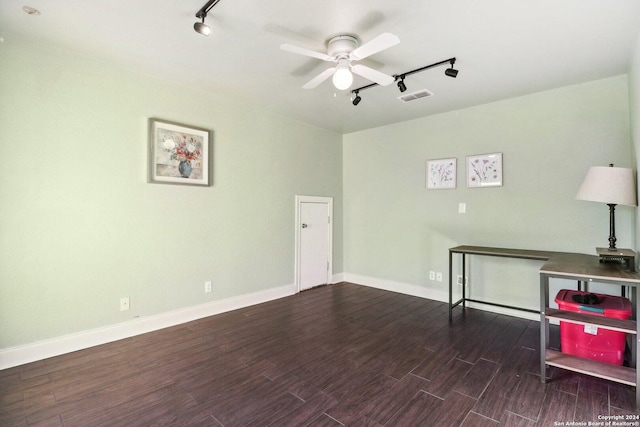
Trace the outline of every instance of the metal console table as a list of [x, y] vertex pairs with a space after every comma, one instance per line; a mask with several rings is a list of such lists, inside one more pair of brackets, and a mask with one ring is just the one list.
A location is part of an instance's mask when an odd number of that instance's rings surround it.
[[[452, 320], [452, 309], [461, 304], [464, 310], [466, 301], [497, 306], [540, 314], [540, 357], [541, 381], [546, 382], [547, 366], [553, 366], [625, 384], [636, 387], [636, 408], [640, 409], [640, 370], [635, 369], [640, 341], [640, 325], [637, 321], [637, 311], [640, 301], [640, 274], [628, 265], [601, 263], [599, 256], [571, 253], [500, 248], [463, 245], [449, 249], [449, 320]], [[462, 278], [466, 277], [466, 255], [475, 255], [527, 259], [545, 262], [540, 269], [540, 311], [506, 305], [497, 303], [467, 298], [465, 286], [462, 287], [462, 298], [454, 303], [452, 298], [453, 292], [453, 254], [460, 254], [462, 258]], [[601, 328], [623, 332], [633, 336], [631, 348], [632, 358], [631, 363], [632, 367], [617, 366], [565, 354], [548, 348], [549, 338], [549, 319], [579, 324], [595, 326]], [[622, 320], [571, 312], [549, 308], [549, 281], [553, 278], [577, 280], [579, 290], [583, 283], [595, 282], [619, 285], [623, 288], [629, 286], [634, 320]]]
[[466, 301], [470, 302], [479, 303], [523, 311], [534, 313], [540, 313], [536, 310], [511, 306], [493, 302], [471, 299], [466, 296], [466, 286], [462, 286], [462, 298], [454, 303], [453, 300], [453, 254], [461, 254], [462, 279], [466, 277], [466, 255], [474, 255], [500, 257], [526, 259], [530, 260], [547, 261], [557, 253], [555, 252], [530, 250], [502, 248], [463, 245], [449, 249], [449, 320], [452, 320], [452, 309], [461, 304], [464, 310]]

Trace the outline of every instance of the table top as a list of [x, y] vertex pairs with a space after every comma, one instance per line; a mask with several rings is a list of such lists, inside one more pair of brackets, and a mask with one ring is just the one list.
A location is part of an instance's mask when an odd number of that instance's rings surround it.
[[578, 279], [588, 279], [630, 283], [640, 285], [640, 273], [630, 271], [619, 264], [601, 263], [599, 256], [576, 253], [504, 248], [462, 245], [448, 249], [453, 253], [515, 258], [545, 261], [540, 269], [540, 273]]
[[541, 267], [540, 272], [550, 275], [569, 277], [579, 279], [587, 279], [612, 281], [640, 285], [640, 274], [636, 272], [632, 272], [627, 268], [620, 264], [600, 262], [600, 257], [594, 255], [578, 254], [572, 254], [572, 255], [552, 257]]
[[450, 252], [459, 253], [481, 255], [515, 258], [539, 260], [547, 260], [553, 256], [557, 252], [508, 248], [502, 248], [478, 246], [463, 245], [455, 247], [449, 249]]

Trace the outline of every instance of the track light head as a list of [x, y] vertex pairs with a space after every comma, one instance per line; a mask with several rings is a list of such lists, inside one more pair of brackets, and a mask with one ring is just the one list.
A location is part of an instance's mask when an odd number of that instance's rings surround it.
[[455, 63], [455, 59], [453, 59], [450, 61], [451, 67], [445, 70], [445, 75], [450, 77], [455, 78], [457, 77], [458, 71], [453, 68]]
[[209, 36], [211, 32], [211, 28], [204, 22], [205, 20], [205, 16], [202, 16], [202, 22], [196, 22], [194, 25], [194, 30], [199, 33], [207, 37]]
[[406, 84], [405, 86], [404, 80], [405, 76], [403, 74], [400, 78], [400, 79], [397, 84], [397, 86], [401, 93], [406, 91], [407, 89]]
[[361, 99], [361, 98], [358, 93], [358, 91], [355, 91], [356, 96], [353, 100], [352, 103], [355, 107], [356, 106], [360, 103]]

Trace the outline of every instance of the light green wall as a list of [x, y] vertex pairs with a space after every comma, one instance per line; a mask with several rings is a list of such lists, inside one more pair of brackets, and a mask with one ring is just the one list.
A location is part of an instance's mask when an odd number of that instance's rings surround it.
[[[294, 283], [294, 194], [334, 196], [334, 273], [405, 283], [430, 291], [444, 292], [447, 280], [447, 249], [460, 243], [593, 253], [594, 247], [606, 245], [608, 218], [605, 206], [574, 200], [575, 192], [588, 168], [594, 164], [636, 167], [630, 136], [629, 105], [638, 148], [638, 61], [631, 73], [631, 103], [625, 75], [342, 136], [266, 112], [256, 106], [174, 85], [58, 50], [7, 39], [0, 46], [0, 143], [4, 161], [0, 178], [0, 349], [30, 343], [216, 300]], [[146, 184], [147, 118], [157, 117], [213, 130], [214, 185], [209, 188]], [[475, 296], [488, 295], [514, 305], [537, 306], [537, 262], [488, 259], [471, 261]], [[499, 188], [466, 189], [464, 156], [501, 151], [504, 157], [504, 186]], [[425, 190], [425, 160], [456, 156], [458, 161], [457, 190]], [[619, 207], [616, 218], [619, 247], [635, 247], [634, 208]], [[118, 302], [121, 296], [131, 297], [131, 312], [118, 312]], [[428, 270], [443, 271], [443, 282], [428, 281]], [[212, 294], [202, 292], [206, 279], [214, 282]], [[467, 203], [467, 214], [457, 214], [459, 202]]]
[[[633, 167], [629, 130], [627, 76], [621, 76], [558, 89], [416, 120], [345, 135], [343, 156], [344, 170], [344, 260], [346, 273], [377, 280], [389, 280], [437, 292], [447, 292], [448, 248], [462, 244], [593, 253], [596, 246], [608, 245], [608, 209], [606, 205], [574, 200], [576, 192], [590, 166], [614, 163], [618, 166]], [[513, 305], [538, 307], [538, 262], [474, 257], [471, 281], [475, 297], [490, 295], [493, 300]], [[504, 186], [495, 188], [466, 188], [465, 156], [503, 152]], [[457, 157], [457, 190], [425, 190], [425, 160]], [[633, 207], [619, 207], [616, 214], [618, 247], [633, 246]], [[443, 282], [429, 281], [429, 270], [443, 272]], [[458, 205], [466, 202], [467, 214], [458, 214]]]
[[[629, 73], [629, 80], [630, 114], [630, 118], [632, 137], [632, 147], [636, 161], [635, 165], [636, 173], [640, 168], [640, 159], [637, 158], [637, 153], [640, 153], [640, 34], [639, 34], [633, 54], [632, 61]], [[635, 243], [636, 251], [638, 248], [638, 242], [640, 242], [640, 216], [636, 212]]]
[[[336, 273], [342, 272], [342, 136], [261, 110], [254, 106], [181, 87], [52, 48], [38, 47], [8, 37], [0, 46], [0, 145], [3, 159], [0, 176], [0, 349], [126, 321], [135, 316], [146, 316], [294, 283], [294, 195], [334, 196], [335, 225], [333, 266]], [[213, 186], [209, 188], [146, 184], [147, 120], [150, 116], [210, 129], [213, 136]], [[131, 297], [131, 311], [119, 312], [119, 298]], [[213, 280], [214, 292], [204, 294], [204, 281]]]

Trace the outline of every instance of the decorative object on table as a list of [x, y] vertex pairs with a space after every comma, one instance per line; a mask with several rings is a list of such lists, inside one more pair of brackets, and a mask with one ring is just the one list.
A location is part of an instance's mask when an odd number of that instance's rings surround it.
[[599, 250], [602, 262], [610, 261], [614, 261], [618, 262], [616, 251], [621, 252], [616, 247], [615, 224], [615, 206], [619, 204], [630, 206], [637, 206], [637, 198], [634, 178], [632, 169], [626, 168], [615, 167], [611, 163], [608, 167], [604, 166], [599, 166], [591, 167], [586, 176], [576, 196], [577, 200], [593, 201], [607, 204], [609, 207], [610, 217], [609, 250], [613, 255], [611, 256], [603, 256]]
[[503, 173], [502, 162], [502, 153], [492, 153], [494, 154], [489, 154], [470, 156], [466, 157], [467, 167], [467, 188], [503, 186], [502, 177]]
[[456, 180], [457, 170], [456, 168], [457, 158], [446, 158], [448, 159], [427, 160], [426, 169], [426, 183], [427, 189], [456, 189]]
[[148, 182], [155, 183], [183, 184], [205, 186], [210, 185], [210, 150], [209, 131], [199, 128], [151, 118], [149, 124]]
[[612, 251], [608, 248], [597, 247], [596, 250], [597, 253], [600, 258], [600, 262], [603, 262], [621, 264], [627, 268], [632, 272], [636, 272], [636, 252], [630, 249], [622, 249], [618, 248]]

